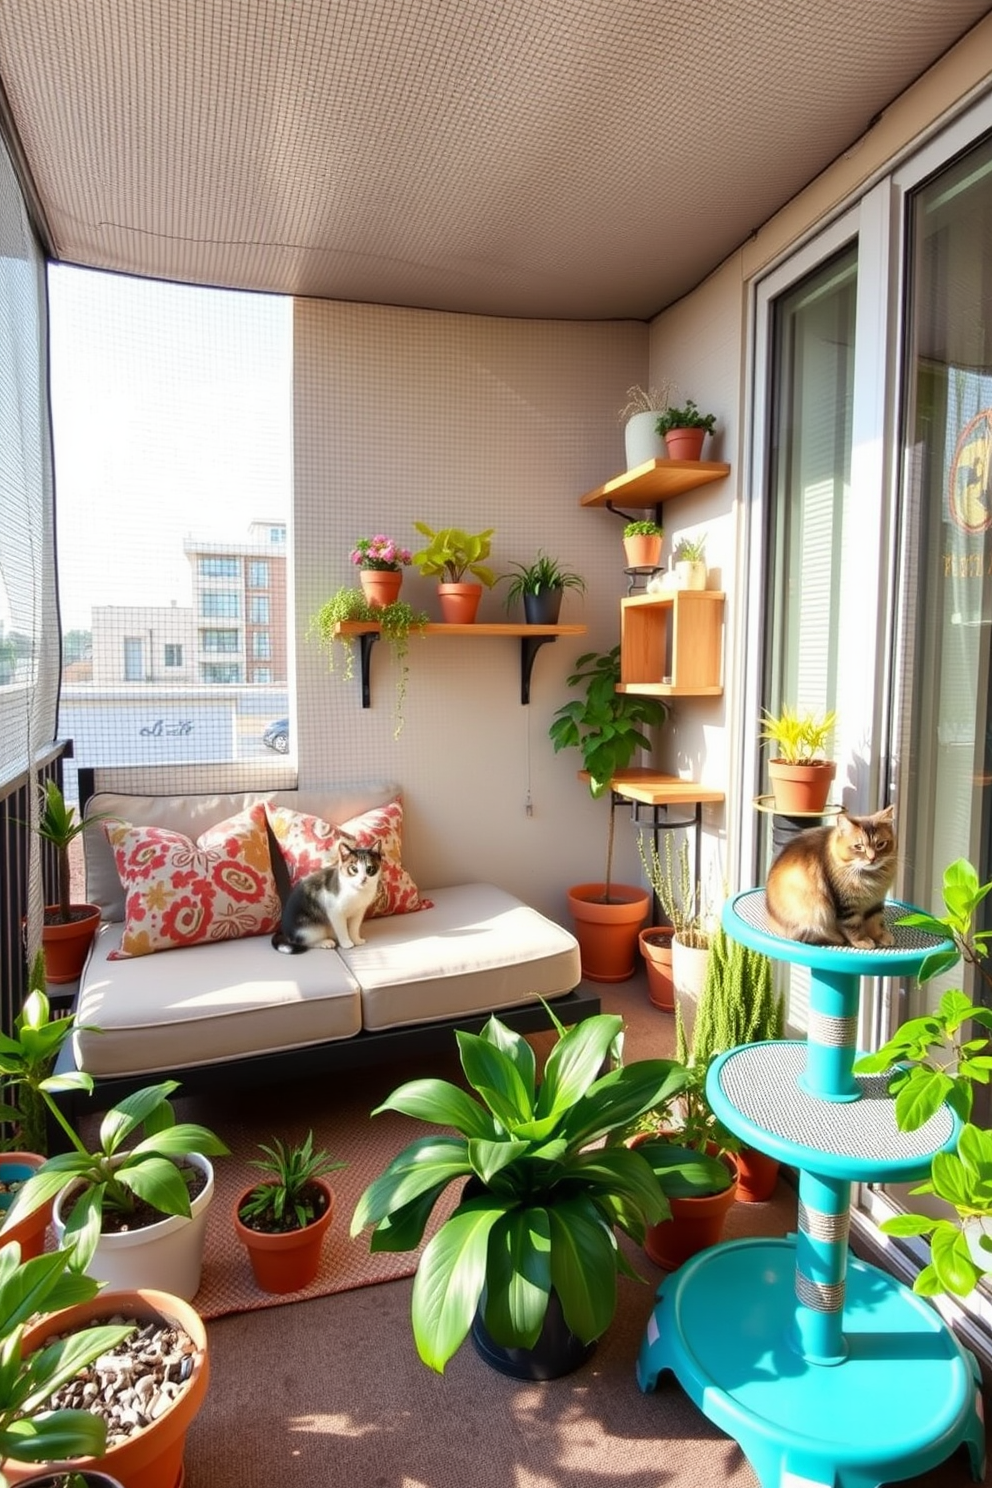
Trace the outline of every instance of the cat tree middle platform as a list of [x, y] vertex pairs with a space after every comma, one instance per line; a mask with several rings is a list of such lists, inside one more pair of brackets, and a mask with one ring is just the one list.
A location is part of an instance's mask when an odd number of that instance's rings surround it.
[[703, 1414], [738, 1441], [764, 1488], [868, 1488], [924, 1473], [965, 1443], [975, 1479], [984, 1471], [984, 1439], [978, 1366], [929, 1303], [886, 1273], [848, 1254], [851, 1182], [904, 1182], [925, 1177], [935, 1152], [954, 1146], [959, 1122], [946, 1105], [915, 1133], [898, 1131], [886, 1076], [854, 1074], [861, 976], [916, 974], [927, 954], [951, 944], [895, 921], [913, 907], [893, 902], [885, 906], [895, 945], [867, 950], [806, 945], [770, 932], [762, 889], [741, 893], [723, 908], [725, 933], [761, 953], [810, 968], [808, 1038], [739, 1046], [715, 1059], [707, 1078], [707, 1097], [718, 1119], [745, 1142], [799, 1169], [799, 1229], [792, 1237], [725, 1242], [694, 1257], [662, 1282], [639, 1355], [636, 1374], [642, 1391], [654, 1389], [662, 1372], [671, 1371]]

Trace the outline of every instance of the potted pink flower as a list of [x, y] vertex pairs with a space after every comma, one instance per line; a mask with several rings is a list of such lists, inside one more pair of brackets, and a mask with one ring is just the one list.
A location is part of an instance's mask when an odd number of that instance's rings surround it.
[[412, 562], [412, 552], [393, 539], [381, 533], [370, 538], [359, 538], [351, 552], [350, 561], [358, 567], [362, 589], [371, 607], [383, 608], [397, 600], [402, 581], [402, 568]]

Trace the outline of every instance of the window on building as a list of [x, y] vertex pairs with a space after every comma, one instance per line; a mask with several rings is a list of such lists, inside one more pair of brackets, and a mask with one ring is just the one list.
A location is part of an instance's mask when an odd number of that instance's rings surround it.
[[257, 625], [268, 625], [270, 617], [269, 599], [268, 595], [251, 595], [250, 600], [250, 622]]
[[255, 667], [253, 675], [253, 681], [257, 684], [271, 684], [272, 680], [272, 673], [271, 668], [265, 667]]
[[236, 630], [204, 629], [200, 634], [201, 650], [209, 652], [238, 652], [240, 648], [240, 633]]
[[285, 526], [275, 526], [270, 529], [270, 541], [274, 544], [283, 544], [286, 542], [287, 530]]
[[265, 560], [251, 560], [249, 566], [249, 587], [257, 589], [268, 589], [270, 584], [269, 571], [269, 563]]
[[241, 571], [240, 561], [237, 557], [229, 556], [222, 557], [212, 556], [200, 556], [198, 563], [200, 575], [204, 578], [239, 578]]
[[175, 644], [167, 644], [164, 649], [164, 663], [167, 668], [180, 668], [183, 664], [183, 649], [181, 645]]
[[240, 665], [236, 663], [222, 664], [205, 664], [201, 665], [200, 672], [202, 682], [208, 684], [220, 684], [224, 685], [240, 683], [242, 679], [242, 673]]
[[241, 618], [241, 595], [236, 591], [216, 590], [203, 590], [200, 595], [200, 615], [205, 618]]
[[271, 658], [271, 635], [265, 631], [255, 631], [252, 637], [252, 653], [255, 658], [266, 660]]

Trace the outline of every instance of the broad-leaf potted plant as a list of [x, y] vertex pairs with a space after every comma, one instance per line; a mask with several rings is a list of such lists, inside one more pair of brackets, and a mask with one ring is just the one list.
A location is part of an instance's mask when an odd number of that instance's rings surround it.
[[705, 435], [714, 433], [716, 418], [715, 414], [702, 414], [692, 399], [688, 399], [683, 406], [668, 406], [656, 421], [656, 431], [664, 437], [669, 457], [678, 460], [700, 460]]
[[[894, 1070], [889, 1087], [895, 1098], [896, 1125], [903, 1131], [919, 1130], [946, 1101], [962, 1122], [953, 1151], [938, 1152], [932, 1159], [929, 1178], [910, 1190], [911, 1195], [933, 1195], [957, 1213], [955, 1218], [906, 1213], [882, 1222], [881, 1231], [895, 1236], [929, 1239], [930, 1261], [915, 1277], [913, 1290], [920, 1294], [967, 1296], [992, 1268], [992, 1132], [971, 1122], [974, 1086], [992, 1080], [992, 1008], [974, 1004], [962, 989], [944, 991], [936, 1010], [905, 1021], [883, 1047], [855, 1062], [855, 1071], [872, 1075]], [[992, 932], [974, 930], [975, 913], [992, 890], [992, 881], [981, 884], [973, 864], [961, 858], [947, 866], [943, 880], [944, 916], [914, 911], [897, 921], [953, 942], [955, 949], [932, 952], [919, 970], [921, 984], [961, 963], [974, 967], [989, 991], [992, 981], [986, 965]]]
[[511, 567], [515, 572], [500, 576], [509, 582], [505, 603], [507, 608], [520, 600], [523, 604], [525, 619], [528, 624], [553, 625], [558, 623], [564, 593], [567, 588], [584, 594], [586, 581], [579, 575], [564, 569], [558, 561], [539, 550], [538, 555], [530, 564], [511, 563]]
[[358, 567], [362, 590], [371, 607], [377, 609], [390, 605], [398, 599], [402, 583], [403, 567], [412, 563], [412, 552], [385, 534], [377, 534], [369, 538], [359, 538], [350, 554], [350, 561]]
[[197, 1123], [177, 1123], [169, 1098], [180, 1086], [172, 1079], [128, 1095], [102, 1116], [97, 1149], [89, 1151], [53, 1098], [57, 1091], [72, 1088], [93, 1091], [92, 1078], [84, 1071], [76, 1071], [41, 1081], [39, 1089], [51, 1113], [70, 1142], [70, 1150], [52, 1155], [22, 1187], [8, 1213], [0, 1235], [37, 1209], [54, 1200], [53, 1220], [61, 1245], [72, 1252], [73, 1266], [120, 1289], [153, 1288], [190, 1301], [199, 1287], [206, 1215], [214, 1190], [211, 1156], [226, 1155], [229, 1149], [212, 1131]]
[[667, 452], [663, 436], [656, 432], [657, 420], [677, 391], [676, 383], [666, 380], [657, 386], [653, 385], [646, 388], [636, 384], [627, 390], [625, 403], [618, 413], [618, 420], [624, 427], [626, 466], [629, 470], [654, 459], [666, 457]]
[[614, 884], [612, 880], [614, 817], [610, 795], [613, 777], [629, 766], [638, 748], [650, 749], [651, 741], [642, 729], [663, 725], [668, 711], [662, 700], [616, 690], [620, 677], [620, 647], [601, 653], [589, 652], [579, 657], [567, 685], [582, 689], [583, 696], [564, 704], [557, 710], [549, 732], [555, 753], [569, 747], [579, 750], [590, 793], [595, 800], [607, 795], [609, 807], [604, 881], [573, 885], [567, 892], [580, 948], [583, 974], [593, 980], [616, 981], [628, 979], [634, 972], [638, 932], [648, 916], [649, 895], [641, 885]]
[[53, 779], [40, 785], [41, 803], [38, 819], [29, 824], [40, 838], [50, 844], [56, 851], [59, 903], [45, 907], [42, 936], [47, 982], [59, 985], [71, 983], [78, 979], [100, 922], [100, 908], [91, 904], [72, 904], [71, 899], [71, 876], [70, 845], [80, 834], [105, 814], [95, 813], [83, 818], [65, 801], [62, 790]]
[[403, 727], [403, 709], [408, 679], [408, 657], [410, 632], [419, 631], [422, 635], [429, 618], [425, 611], [416, 611], [407, 601], [398, 599], [381, 606], [373, 605], [362, 590], [342, 586], [310, 618], [308, 633], [327, 653], [330, 671], [334, 674], [339, 647], [343, 655], [343, 680], [353, 680], [355, 633], [345, 628], [351, 625], [366, 626], [370, 635], [383, 637], [390, 649], [398, 667], [394, 737], [398, 737]]
[[324, 1151], [314, 1151], [312, 1129], [301, 1142], [291, 1145], [276, 1137], [271, 1144], [258, 1144], [264, 1156], [252, 1162], [264, 1175], [264, 1180], [243, 1192], [234, 1205], [235, 1232], [247, 1250], [256, 1282], [265, 1291], [276, 1294], [298, 1290], [312, 1283], [318, 1272], [323, 1244], [334, 1213], [334, 1194], [326, 1175], [344, 1168], [344, 1162], [334, 1160]]
[[413, 561], [422, 575], [438, 580], [438, 594], [443, 622], [469, 624], [475, 622], [483, 587], [491, 588], [497, 580], [496, 572], [483, 561], [489, 557], [494, 528], [474, 535], [450, 526], [436, 531], [418, 520], [414, 526], [429, 542], [413, 556]]
[[763, 710], [761, 739], [769, 742], [775, 751], [768, 759], [768, 771], [773, 790], [775, 810], [782, 815], [806, 815], [823, 813], [836, 772], [836, 762], [826, 759], [826, 751], [837, 717], [833, 711], [801, 710], [786, 704], [777, 715]]
[[656, 569], [660, 564], [662, 543], [664, 534], [662, 527], [653, 520], [632, 520], [625, 525], [622, 536], [626, 562], [629, 567]]
[[[646, 1227], [667, 1213], [664, 1197], [645, 1158], [627, 1147], [594, 1145], [682, 1089], [687, 1073], [670, 1059], [640, 1061], [603, 1072], [604, 1061], [616, 1051], [623, 1024], [619, 1015], [598, 1014], [566, 1030], [549, 1009], [558, 1034], [539, 1083], [535, 1055], [527, 1041], [492, 1016], [480, 1034], [455, 1034], [469, 1092], [442, 1079], [418, 1079], [398, 1087], [380, 1107], [455, 1129], [455, 1136], [426, 1136], [413, 1141], [362, 1194], [352, 1219], [352, 1236], [370, 1227], [372, 1250], [411, 1250], [419, 1245], [434, 1205], [451, 1183], [464, 1183], [459, 1203], [422, 1252], [413, 1287], [411, 1321], [420, 1359], [440, 1372], [470, 1332], [482, 1357], [506, 1373], [546, 1379], [578, 1366], [615, 1315], [617, 1274], [634, 1275], [615, 1237], [618, 1228], [642, 1244]], [[565, 1324], [560, 1353], [550, 1335], [556, 1321]]]

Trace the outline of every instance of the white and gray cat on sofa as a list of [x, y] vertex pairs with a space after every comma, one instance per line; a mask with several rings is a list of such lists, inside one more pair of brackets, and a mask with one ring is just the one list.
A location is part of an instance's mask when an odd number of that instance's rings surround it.
[[273, 935], [272, 944], [278, 950], [288, 954], [297, 954], [319, 945], [329, 948], [350, 949], [365, 943], [360, 933], [363, 920], [374, 901], [379, 884], [381, 855], [378, 849], [355, 846], [341, 841], [338, 861], [303, 878], [290, 892], [283, 911], [280, 930]]

